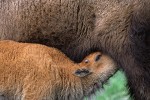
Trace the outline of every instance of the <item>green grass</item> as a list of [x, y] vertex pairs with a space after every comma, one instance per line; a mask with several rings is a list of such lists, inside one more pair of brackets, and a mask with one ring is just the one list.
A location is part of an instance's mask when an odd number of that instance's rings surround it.
[[[96, 93], [96, 95], [94, 95], [92, 99], [89, 99], [90, 100], [132, 100], [128, 94], [129, 92], [128, 93], [128, 88], [126, 86], [127, 83], [126, 78], [123, 72], [122, 71], [118, 71], [114, 76], [109, 79], [107, 84], [104, 85], [104, 90], [100, 90], [102, 91]], [[88, 99], [84, 99], [87, 100], [88, 100]]]

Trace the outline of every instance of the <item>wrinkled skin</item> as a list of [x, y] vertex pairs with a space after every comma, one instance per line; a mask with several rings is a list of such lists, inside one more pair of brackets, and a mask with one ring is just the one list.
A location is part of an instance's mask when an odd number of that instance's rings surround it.
[[150, 1], [148, 0], [84, 0], [7, 0], [0, 0], [0, 39], [9, 39], [17, 41], [39, 43], [58, 48], [74, 61], [80, 61], [88, 54], [95, 51], [102, 51], [112, 57], [117, 63], [125, 72], [128, 79], [128, 86], [129, 84], [131, 95], [132, 93], [136, 100], [149, 100], [150, 98], [150, 48]]

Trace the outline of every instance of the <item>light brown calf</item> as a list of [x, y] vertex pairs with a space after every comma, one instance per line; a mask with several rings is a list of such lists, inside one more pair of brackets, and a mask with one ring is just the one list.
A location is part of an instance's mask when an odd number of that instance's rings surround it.
[[72, 61], [60, 51], [54, 48], [50, 48], [46, 46], [37, 44], [21, 43], [16, 42], [12, 41], [1, 41], [0, 44], [0, 94], [4, 96], [5, 99], [12, 100], [82, 100], [84, 96], [88, 96], [93, 93], [96, 89], [101, 87], [103, 82], [105, 82], [116, 70], [116, 65], [112, 59], [106, 55], [99, 52], [96, 52], [86, 57], [81, 63], [77, 64]]

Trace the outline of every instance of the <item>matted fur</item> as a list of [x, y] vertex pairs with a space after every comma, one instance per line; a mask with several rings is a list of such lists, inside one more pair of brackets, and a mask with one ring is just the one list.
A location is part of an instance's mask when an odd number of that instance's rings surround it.
[[117, 63], [125, 72], [128, 79], [128, 83], [130, 88], [130, 93], [132, 93], [136, 100], [150, 100], [150, 48], [150, 0], [0, 0], [0, 39], [9, 39], [17, 41], [30, 42], [39, 43], [58, 48], [74, 61], [80, 61], [87, 55], [92, 52], [96, 50], [103, 51], [114, 59]]
[[[36, 44], [20, 43], [12, 41], [0, 41], [0, 93], [5, 99], [6, 100], [37, 100], [82, 100], [84, 96], [89, 96], [94, 93], [97, 89], [101, 88], [103, 82], [104, 82], [113, 74], [114, 74], [117, 68], [116, 65], [112, 59], [108, 56], [99, 52], [97, 52], [93, 53], [88, 56], [80, 63], [75, 63], [72, 61], [60, 51], [54, 48], [50, 48], [43, 45]], [[82, 72], [82, 69], [90, 72], [92, 72], [82, 77], [80, 77], [80, 73], [74, 73], [79, 70], [81, 69]], [[98, 60], [95, 60], [97, 55], [99, 55]]]

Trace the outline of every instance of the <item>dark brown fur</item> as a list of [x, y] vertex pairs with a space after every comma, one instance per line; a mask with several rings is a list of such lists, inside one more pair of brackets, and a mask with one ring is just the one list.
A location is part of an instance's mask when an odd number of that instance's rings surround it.
[[44, 44], [50, 46], [54, 46], [62, 51], [72, 59], [76, 61], [80, 61], [88, 54], [96, 50], [101, 50], [106, 53], [110, 55], [124, 70], [127, 76], [130, 89], [131, 93], [135, 96], [135, 100], [150, 100], [150, 49], [150, 44], [149, 40], [150, 34], [150, 0], [0, 0], [0, 39], [9, 39], [17, 41], [32, 42]]

